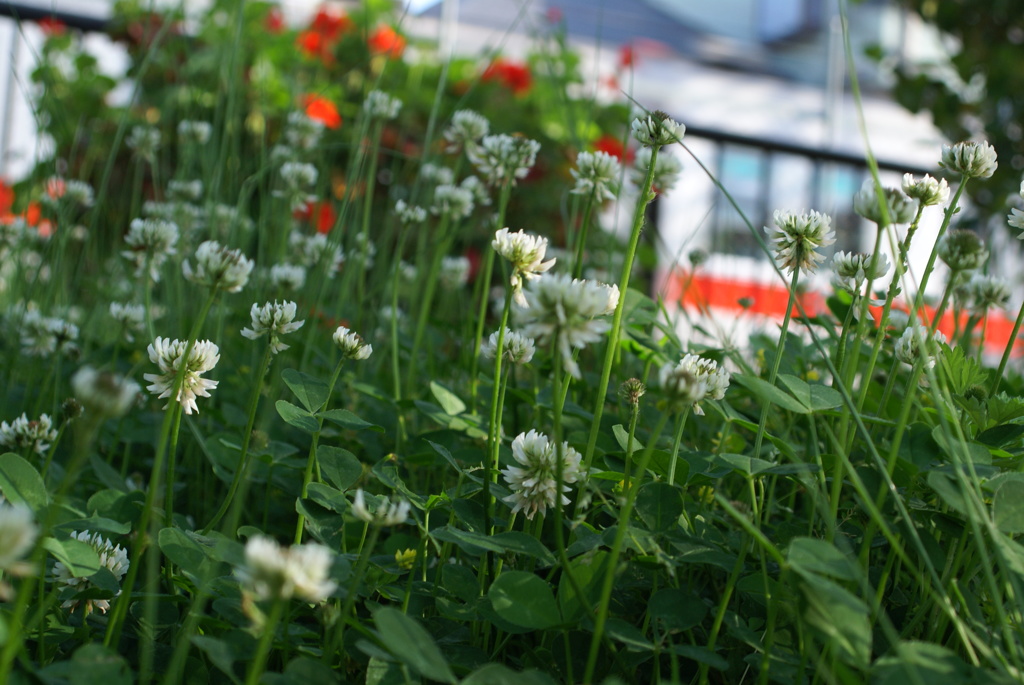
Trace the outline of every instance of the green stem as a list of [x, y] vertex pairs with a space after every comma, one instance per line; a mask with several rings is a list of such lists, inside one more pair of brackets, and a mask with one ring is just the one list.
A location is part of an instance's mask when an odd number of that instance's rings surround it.
[[580, 227], [580, 232], [577, 238], [578, 241], [575, 260], [572, 273], [574, 278], [578, 279], [582, 277], [586, 241], [592, 212], [595, 201], [595, 191], [592, 191], [587, 198]]
[[618, 348], [619, 338], [632, 268], [645, 219], [645, 209], [654, 196], [651, 192], [657, 158], [659, 151], [658, 147], [653, 147], [649, 165], [634, 212], [630, 237], [626, 251], [619, 286], [620, 297], [614, 312], [605, 355], [600, 382], [597, 389], [593, 419], [583, 462], [583, 472], [589, 472], [594, 455], [613, 365]]
[[[797, 267], [793, 271], [789, 289], [789, 297], [786, 310], [781, 328], [780, 335], [768, 381], [770, 385], [774, 386], [776, 381], [784, 350], [793, 307], [796, 299], [797, 287], [800, 271]], [[754, 449], [752, 456], [759, 458], [767, 421], [768, 414], [771, 404], [766, 400], [763, 404], [756, 436]]]
[[278, 624], [288, 604], [287, 600], [280, 598], [273, 598], [270, 613], [258, 643], [256, 653], [246, 679], [246, 685], [256, 685], [259, 681], [264, 672]]
[[671, 485], [675, 483], [675, 475], [679, 451], [681, 443], [683, 431], [692, 408], [687, 407], [683, 412], [676, 431], [673, 443], [673, 449], [671, 457], [668, 478], [668, 483]]
[[[257, 374], [257, 383], [253, 391], [248, 410], [248, 417], [238, 464], [227, 494], [211, 521], [199, 533], [205, 535], [217, 525], [233, 504], [240, 484], [244, 479], [249, 467], [249, 448], [264, 380], [273, 355], [272, 346], [268, 343]], [[231, 526], [229, 534], [234, 537], [233, 526]], [[237, 507], [241, 508], [243, 502], [239, 501]]]
[[[316, 456], [319, 439], [323, 424], [323, 418], [322, 414], [326, 409], [346, 358], [343, 357], [336, 366], [330, 382], [327, 397], [317, 413], [318, 430], [313, 434], [304, 474], [301, 491], [301, 498], [305, 499], [308, 494], [308, 487], [313, 477], [313, 471], [316, 464]], [[305, 518], [304, 514], [299, 513], [294, 536], [294, 544], [301, 544], [303, 535]]]
[[995, 395], [997, 392], [1010, 357], [1014, 347], [1024, 319], [1024, 306], [1022, 306], [1015, 321], [1012, 331], [1008, 340], [991, 386], [990, 395]]

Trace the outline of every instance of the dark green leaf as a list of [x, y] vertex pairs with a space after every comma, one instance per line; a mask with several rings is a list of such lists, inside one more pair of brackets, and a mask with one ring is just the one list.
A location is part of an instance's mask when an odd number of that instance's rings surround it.
[[308, 433], [315, 433], [319, 431], [320, 427], [315, 417], [311, 413], [284, 400], [278, 400], [275, 405], [278, 412], [282, 419], [287, 423]]
[[831, 576], [843, 580], [855, 581], [859, 578], [859, 567], [854, 560], [844, 554], [833, 545], [823, 540], [806, 537], [797, 537], [790, 542], [786, 555], [788, 561], [795, 571], [803, 575], [809, 573]]
[[[627, 430], [620, 424], [613, 425], [613, 434], [620, 447], [624, 452], [628, 452], [627, 442], [629, 441], [629, 436]], [[632, 450], [634, 454], [644, 449], [643, 444], [638, 440], [636, 435], [634, 434], [632, 441]]]
[[651, 531], [665, 531], [678, 525], [678, 520], [683, 511], [683, 505], [680, 490], [666, 483], [651, 482], [642, 486], [637, 494], [636, 505], [636, 512]]
[[387, 649], [398, 659], [425, 677], [434, 680], [455, 684], [456, 679], [430, 634], [414, 619], [393, 608], [381, 608], [374, 613], [374, 620], [382, 642]]
[[520, 626], [536, 630], [541, 630], [557, 626], [562, 622], [550, 586], [542, 579], [534, 574], [520, 571], [506, 571], [495, 580], [487, 594], [495, 610], [503, 619]]
[[732, 380], [748, 389], [763, 402], [767, 402], [778, 406], [783, 409], [800, 414], [810, 413], [810, 409], [799, 401], [779, 388], [755, 376], [747, 374], [737, 374], [732, 376]]
[[323, 407], [329, 396], [329, 388], [327, 383], [302, 372], [292, 369], [286, 369], [281, 372], [281, 377], [306, 409], [310, 412], [315, 413]]
[[49, 503], [50, 497], [41, 476], [30, 463], [15, 453], [7, 453], [0, 456], [0, 491], [9, 502], [25, 504], [35, 511], [38, 511]]
[[351, 452], [337, 447], [326, 445], [319, 445], [317, 449], [317, 459], [323, 476], [338, 489], [343, 491], [347, 490], [355, 484], [362, 475], [362, 465], [359, 461]]
[[346, 429], [353, 430], [371, 430], [379, 432], [384, 432], [384, 428], [380, 426], [366, 421], [356, 415], [350, 411], [343, 409], [335, 409], [320, 413], [319, 416]]
[[514, 671], [499, 663], [489, 663], [472, 672], [469, 676], [460, 681], [460, 685], [555, 685], [555, 681], [543, 672], [533, 669], [520, 672]]
[[42, 540], [42, 546], [62, 563], [74, 577], [87, 578], [97, 572], [101, 567], [99, 555], [91, 545], [73, 538], [69, 538], [62, 540], [47, 537]]
[[44, 682], [52, 683], [61, 682], [71, 682], [77, 685], [129, 685], [134, 682], [133, 674], [125, 659], [114, 651], [99, 644], [88, 644], [77, 649], [70, 660], [52, 664], [38, 672]]
[[1024, 533], [1024, 482], [1017, 480], [1007, 480], [1000, 485], [993, 498], [993, 514], [996, 525], [1002, 531], [1009, 534], [1015, 534]]

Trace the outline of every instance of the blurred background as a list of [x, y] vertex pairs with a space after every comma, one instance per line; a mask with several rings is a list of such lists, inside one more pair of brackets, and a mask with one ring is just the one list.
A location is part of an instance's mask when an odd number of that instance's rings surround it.
[[[439, 54], [523, 56], [557, 24], [580, 56], [590, 94], [600, 101], [632, 101], [648, 110], [660, 109], [687, 126], [686, 148], [672, 148], [684, 166], [680, 183], [657, 201], [651, 227], [659, 254], [660, 293], [671, 303], [688, 300], [713, 319], [720, 335], [748, 333], [734, 324], [741, 316], [776, 318], [785, 304], [785, 290], [744, 220], [696, 160], [707, 167], [757, 229], [771, 222], [772, 211], [814, 209], [830, 214], [837, 232], [836, 250], [871, 251], [877, 229], [852, 212], [852, 196], [868, 177], [865, 137], [879, 163], [883, 183], [898, 186], [903, 173], [937, 175], [941, 144], [970, 137], [992, 140], [1000, 154], [1000, 174], [973, 194], [959, 224], [983, 233], [996, 257], [992, 269], [1017, 279], [1018, 243], [1005, 227], [1005, 212], [1015, 199], [1023, 164], [1016, 83], [1023, 31], [1024, 2], [1002, 0], [980, 3], [869, 0], [848, 4], [848, 48], [860, 87], [863, 122], [854, 101], [838, 2], [828, 0], [453, 0], [407, 0], [400, 28], [409, 35], [437, 42]], [[0, 89], [0, 176], [13, 181], [28, 172], [48, 142], [35, 135], [29, 77], [45, 30], [76, 30], [112, 78], [122, 79], [128, 61], [122, 47], [106, 35], [114, 0], [0, 0]], [[281, 15], [290, 26], [303, 26], [324, 5], [345, 10], [359, 3], [281, 0]], [[936, 209], [926, 212], [911, 260], [911, 273], [922, 269], [942, 217]], [[604, 217], [610, 225], [628, 221], [629, 207], [624, 203]], [[208, 2], [186, 0], [190, 12], [204, 12]], [[114, 95], [128, 99], [131, 85], [125, 83]], [[933, 279], [930, 286], [941, 290], [941, 279]], [[153, 2], [158, 7], [180, 2]]]

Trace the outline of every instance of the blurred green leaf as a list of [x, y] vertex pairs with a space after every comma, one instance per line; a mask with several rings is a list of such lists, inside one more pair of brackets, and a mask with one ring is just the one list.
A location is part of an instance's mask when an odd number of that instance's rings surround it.
[[495, 580], [488, 593], [495, 611], [507, 621], [525, 628], [540, 630], [554, 627], [562, 623], [550, 586], [542, 579], [534, 574], [521, 571], [506, 571]]
[[326, 382], [294, 369], [284, 369], [281, 374], [282, 379], [297, 397], [302, 405], [310, 412], [318, 412], [329, 397], [329, 388]]
[[374, 612], [373, 617], [382, 642], [387, 649], [398, 659], [425, 677], [447, 683], [455, 683], [456, 679], [449, 667], [447, 662], [429, 633], [414, 619], [393, 608], [387, 607]]
[[40, 475], [30, 463], [15, 453], [7, 453], [0, 456], [0, 491], [11, 503], [21, 503], [25, 504], [37, 512], [48, 504], [50, 500], [50, 496]]

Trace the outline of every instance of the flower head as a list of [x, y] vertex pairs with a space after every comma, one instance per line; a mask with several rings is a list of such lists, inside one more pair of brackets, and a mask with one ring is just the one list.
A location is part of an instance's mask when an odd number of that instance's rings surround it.
[[536, 161], [536, 157], [541, 148], [540, 142], [522, 137], [499, 134], [486, 136], [479, 142], [466, 150], [469, 158], [491, 186], [502, 186], [508, 184], [515, 184], [516, 180], [525, 178]]
[[580, 348], [597, 341], [611, 327], [608, 322], [599, 318], [608, 312], [612, 292], [602, 284], [592, 281], [576, 280], [566, 275], [549, 275], [531, 282], [526, 289], [525, 296], [528, 306], [521, 318], [521, 330], [523, 334], [534, 338], [539, 342], [553, 342], [561, 356], [566, 371], [577, 380], [581, 377], [579, 366], [573, 358], [572, 348]]
[[666, 114], [658, 110], [651, 114], [644, 117], [638, 117], [632, 121], [631, 127], [634, 138], [643, 145], [647, 147], [659, 147], [677, 142], [684, 136], [685, 126], [673, 120]]
[[965, 271], [981, 267], [988, 258], [989, 254], [981, 238], [974, 231], [959, 229], [955, 229], [948, 232], [939, 242], [936, 249], [939, 257], [954, 272]]
[[44, 413], [36, 420], [30, 422], [24, 412], [19, 418], [15, 419], [9, 424], [5, 421], [0, 422], [0, 446], [17, 451], [27, 450], [41, 455], [45, 454], [50, 445], [57, 437], [57, 432], [53, 427], [50, 416]]
[[206, 121], [187, 120], [183, 120], [178, 123], [177, 130], [177, 134], [179, 139], [182, 143], [200, 146], [206, 145], [210, 140], [212, 132], [212, 125]]
[[[556, 507], [556, 496], [560, 496], [562, 505], [567, 505], [571, 502], [563, 493], [571, 491], [569, 485], [578, 481], [584, 476], [580, 453], [565, 442], [560, 445], [561, 449], [546, 436], [533, 430], [521, 434], [512, 441], [512, 456], [520, 466], [510, 466], [500, 471], [512, 490], [512, 494], [502, 500], [512, 505], [512, 514], [525, 510], [527, 519], [532, 519], [538, 512], [544, 515], [548, 507]], [[562, 493], [557, 492], [560, 479]]]
[[230, 292], [239, 292], [246, 284], [254, 265], [253, 261], [246, 258], [240, 250], [223, 247], [216, 241], [203, 241], [196, 250], [195, 257], [197, 265], [194, 272], [188, 260], [183, 263], [183, 272], [186, 279], [201, 285]]
[[472, 212], [474, 207], [473, 194], [471, 190], [449, 184], [436, 185], [434, 196], [434, 202], [431, 208], [431, 212], [436, 215], [447, 215], [455, 219], [461, 219], [469, 216]]
[[297, 597], [311, 603], [319, 603], [326, 600], [336, 588], [336, 583], [328, 578], [333, 560], [333, 555], [327, 547], [314, 543], [310, 543], [283, 548], [275, 541], [268, 537], [257, 535], [248, 539], [245, 548], [245, 565], [235, 570], [235, 575], [257, 600], [279, 599], [284, 600]]
[[254, 340], [269, 334], [271, 354], [276, 354], [290, 347], [280, 341], [280, 337], [293, 332], [302, 327], [304, 321], [294, 321], [296, 313], [296, 306], [295, 302], [286, 301], [280, 304], [276, 301], [266, 303], [261, 307], [254, 303], [250, 309], [251, 323], [251, 328], [245, 328], [241, 330], [241, 334], [248, 339]]
[[[664, 152], [657, 155], [652, 181], [652, 189], [657, 193], [663, 194], [674, 188], [682, 171], [682, 166], [676, 156]], [[633, 171], [633, 177], [638, 186], [645, 181], [653, 153], [650, 148], [641, 148], [636, 155]]]
[[[534, 339], [505, 327], [502, 358], [513, 364], [520, 365], [530, 363], [535, 353], [535, 344]], [[499, 331], [495, 331], [481, 347], [481, 353], [485, 358], [492, 359], [496, 356], [499, 336]]]
[[868, 281], [874, 281], [886, 275], [890, 268], [887, 256], [880, 253], [876, 261], [874, 270], [871, 269], [872, 256], [864, 253], [847, 253], [839, 250], [833, 257], [832, 263], [833, 273], [831, 283], [835, 289], [845, 291], [853, 295], [860, 295], [864, 284]]
[[136, 276], [140, 276], [148, 267], [148, 277], [154, 281], [160, 281], [160, 268], [167, 258], [176, 253], [176, 245], [179, 238], [179, 229], [177, 224], [171, 221], [160, 219], [133, 219], [124, 240], [130, 248], [121, 252], [122, 256], [135, 263]]
[[950, 145], [942, 145], [940, 166], [962, 174], [968, 178], [990, 178], [998, 167], [996, 150], [986, 142], [965, 141]]
[[906, 173], [903, 178], [901, 186], [903, 191], [908, 197], [918, 200], [922, 206], [942, 205], [947, 201], [950, 193], [948, 182], [944, 179], [938, 180], [929, 175], [925, 175], [919, 179], [915, 179], [912, 174]]
[[911, 366], [920, 359], [926, 368], [931, 368], [935, 363], [935, 357], [931, 351], [933, 349], [927, 342], [930, 337], [935, 344], [946, 344], [946, 338], [942, 333], [937, 331], [929, 337], [929, 329], [924, 325], [908, 326], [901, 336], [896, 342], [894, 352], [896, 359]]
[[156, 127], [138, 125], [133, 127], [125, 142], [127, 146], [131, 149], [141, 158], [151, 163], [155, 160], [156, 153], [160, 146], [161, 142], [161, 133]]
[[[129, 560], [126, 550], [119, 545], [115, 545], [108, 539], [86, 530], [71, 533], [71, 538], [90, 545], [98, 554], [101, 566], [110, 572], [116, 580], [120, 581], [129, 568]], [[55, 582], [80, 592], [96, 587], [89, 578], [73, 576], [73, 571], [58, 561], [53, 568]], [[109, 601], [105, 599], [85, 599], [86, 614], [95, 608], [104, 613], [109, 609]], [[70, 598], [61, 605], [65, 608], [76, 608], [81, 600]], [[120, 590], [115, 595], [120, 595]]]
[[468, 283], [471, 266], [470, 260], [464, 256], [447, 256], [442, 258], [438, 278], [442, 287], [448, 290], [454, 290], [462, 287]]
[[[192, 346], [186, 363], [181, 385], [174, 400], [181, 404], [186, 414], [198, 413], [196, 396], [209, 397], [209, 391], [217, 387], [218, 381], [203, 379], [202, 374], [213, 369], [219, 360], [219, 349], [217, 345], [208, 340], [194, 342]], [[146, 388], [161, 399], [170, 397], [176, 384], [177, 377], [188, 343], [181, 340], [158, 337], [147, 349], [152, 362], [157, 364], [160, 370], [160, 374], [144, 374], [144, 379], [152, 383]]]
[[358, 518], [368, 523], [379, 526], [391, 526], [403, 524], [408, 517], [411, 507], [408, 501], [397, 498], [393, 501], [386, 497], [378, 497], [371, 495], [374, 499], [368, 508], [366, 501], [366, 495], [361, 488], [356, 491], [352, 504], [351, 512]]
[[79, 336], [79, 330], [77, 326], [69, 321], [58, 317], [47, 317], [42, 315], [36, 310], [30, 310], [23, 317], [21, 323], [21, 342], [24, 352], [31, 356], [47, 357], [58, 351], [72, 357], [77, 356], [79, 350], [76, 342]]
[[384, 120], [391, 120], [397, 117], [402, 105], [402, 101], [380, 90], [373, 90], [368, 93], [363, 104], [363, 110], [369, 117]]
[[451, 122], [443, 137], [449, 144], [447, 148], [449, 152], [455, 152], [462, 148], [476, 143], [489, 133], [489, 122], [487, 118], [472, 110], [458, 110], [452, 116]]
[[427, 211], [422, 207], [411, 205], [400, 199], [395, 203], [395, 212], [399, 218], [400, 222], [406, 225], [416, 223], [421, 223], [425, 221], [427, 217]]
[[576, 159], [577, 168], [571, 170], [571, 174], [577, 180], [571, 193], [586, 196], [593, 195], [596, 200], [613, 200], [617, 191], [621, 168], [617, 158], [605, 152], [580, 152]]
[[301, 289], [305, 283], [307, 270], [304, 266], [285, 263], [272, 266], [270, 270], [270, 280], [274, 287], [292, 291]]
[[289, 146], [306, 151], [313, 151], [319, 144], [326, 124], [318, 118], [314, 118], [301, 111], [293, 111], [288, 116], [284, 136]]
[[333, 334], [333, 341], [341, 351], [344, 359], [361, 360], [365, 360], [371, 355], [373, 350], [372, 345], [368, 344], [356, 333], [343, 326], [339, 326]]
[[22, 560], [33, 547], [38, 536], [39, 531], [30, 508], [22, 504], [11, 505], [0, 499], [0, 572], [20, 575], [30, 570], [30, 566]]
[[1005, 280], [990, 275], [974, 274], [966, 285], [971, 302], [971, 307], [977, 313], [983, 315], [991, 308], [1004, 308], [1008, 305], [1011, 294], [1010, 288]]
[[775, 254], [775, 258], [780, 267], [792, 272], [799, 269], [806, 274], [814, 273], [825, 257], [815, 250], [835, 243], [835, 233], [831, 229], [831, 217], [813, 210], [807, 213], [797, 214], [776, 210], [774, 214], [774, 227], [764, 227]]
[[132, 380], [108, 371], [99, 371], [89, 366], [82, 366], [71, 379], [71, 386], [75, 397], [90, 414], [100, 417], [122, 417], [135, 402], [140, 391], [139, 385]]
[[679, 407], [691, 407], [696, 415], [704, 415], [699, 403], [705, 399], [721, 400], [730, 383], [730, 374], [713, 360], [702, 358], [694, 354], [687, 354], [676, 364], [667, 364], [662, 367], [659, 374], [660, 385], [672, 404]]
[[185, 180], [173, 179], [168, 182], [167, 193], [168, 197], [172, 200], [185, 202], [190, 201], [196, 202], [202, 198], [203, 190], [203, 184], [202, 180]]
[[548, 244], [547, 238], [524, 233], [522, 229], [512, 234], [507, 227], [496, 231], [491, 247], [501, 256], [509, 261], [513, 272], [510, 281], [516, 303], [524, 307], [528, 305], [522, 290], [524, 283], [536, 278], [541, 274], [549, 270], [555, 263], [555, 258], [543, 262]]
[[880, 205], [882, 201], [879, 197], [874, 183], [869, 179], [864, 184], [859, 192], [855, 194], [853, 201], [854, 212], [882, 228], [891, 224], [908, 224], [915, 218], [919, 204], [918, 200], [910, 198], [899, 189], [886, 187], [882, 189], [884, 201], [887, 211], [887, 216], [883, 216]]

